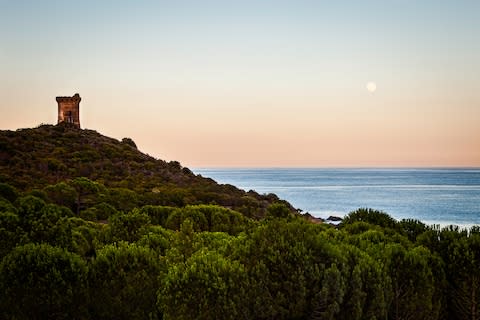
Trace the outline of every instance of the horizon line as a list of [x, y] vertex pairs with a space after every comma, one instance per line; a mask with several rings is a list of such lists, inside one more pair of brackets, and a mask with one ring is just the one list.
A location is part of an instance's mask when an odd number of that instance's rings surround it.
[[203, 170], [201, 169], [237, 169], [235, 170], [244, 169], [305, 169], [401, 169], [407, 169], [411, 170], [420, 169], [449, 169], [476, 170], [480, 170], [480, 166], [192, 166], [187, 168]]

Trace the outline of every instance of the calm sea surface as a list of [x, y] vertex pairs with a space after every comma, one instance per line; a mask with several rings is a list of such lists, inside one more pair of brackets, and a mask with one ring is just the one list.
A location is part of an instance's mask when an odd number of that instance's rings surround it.
[[274, 193], [294, 206], [315, 216], [325, 218], [331, 215], [342, 216], [360, 207], [366, 207], [385, 211], [396, 219], [411, 218], [419, 219], [425, 223], [445, 225], [454, 224], [462, 226], [480, 225], [480, 169], [309, 169], [209, 169], [193, 169], [196, 174], [211, 178], [222, 184], [231, 184], [245, 190], [254, 190], [260, 193]]

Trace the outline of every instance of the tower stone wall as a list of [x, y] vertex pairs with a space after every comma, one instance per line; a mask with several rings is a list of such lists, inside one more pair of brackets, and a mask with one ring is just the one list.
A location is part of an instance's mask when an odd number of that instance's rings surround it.
[[58, 124], [63, 122], [73, 124], [75, 127], [80, 128], [79, 105], [81, 98], [77, 92], [74, 96], [70, 97], [55, 97], [58, 104]]

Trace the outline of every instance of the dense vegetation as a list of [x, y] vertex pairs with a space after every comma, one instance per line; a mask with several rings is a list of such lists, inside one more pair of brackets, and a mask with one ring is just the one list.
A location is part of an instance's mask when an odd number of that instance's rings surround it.
[[[153, 158], [139, 151], [132, 139], [124, 138], [121, 142], [104, 136], [92, 130], [80, 130], [65, 124], [55, 126], [43, 125], [33, 129], [25, 129], [14, 131], [0, 131], [0, 182], [5, 182], [21, 190], [33, 190], [50, 193], [57, 201], [63, 199], [64, 204], [77, 213], [95, 201], [99, 204], [103, 202], [112, 204], [117, 210], [127, 211], [138, 206], [148, 204], [181, 207], [186, 205], [203, 204], [216, 204], [236, 210], [251, 218], [263, 218], [269, 204], [280, 200], [274, 194], [260, 195], [253, 191], [246, 192], [230, 185], [221, 185], [210, 179], [196, 175], [176, 161], [167, 162]], [[73, 198], [87, 196], [91, 198], [95, 193], [97, 198], [75, 203]], [[96, 184], [87, 185], [81, 181], [70, 181], [83, 176]]]
[[[46, 126], [25, 131], [3, 133], [0, 148], [1, 173], [0, 188], [0, 312], [2, 319], [347, 319], [480, 319], [480, 227], [467, 231], [452, 227], [441, 229], [427, 226], [416, 220], [397, 221], [382, 212], [363, 208], [350, 213], [338, 227], [312, 223], [295, 213], [287, 202], [274, 202], [274, 197], [247, 193], [195, 176], [188, 170], [139, 154], [133, 145], [111, 140], [92, 132]], [[73, 134], [91, 139], [77, 146], [78, 150], [92, 147], [101, 158], [85, 162], [94, 168], [85, 176], [67, 154], [60, 156], [40, 150], [57, 139], [64, 142]], [[39, 164], [48, 156], [61, 164], [53, 169]], [[212, 191], [215, 200], [202, 198], [202, 185]], [[120, 158], [131, 153], [130, 172]], [[32, 157], [18, 165], [11, 159], [13, 154], [19, 157]], [[39, 132], [51, 132], [54, 137], [40, 139]], [[141, 169], [142, 157], [150, 164], [149, 169]], [[104, 151], [104, 141], [117, 151]], [[120, 154], [116, 160], [103, 152]], [[250, 202], [241, 203], [242, 197], [251, 197]], [[97, 166], [99, 162], [110, 163], [102, 168]], [[181, 202], [174, 202], [176, 191]], [[76, 151], [67, 147], [73, 158]]]

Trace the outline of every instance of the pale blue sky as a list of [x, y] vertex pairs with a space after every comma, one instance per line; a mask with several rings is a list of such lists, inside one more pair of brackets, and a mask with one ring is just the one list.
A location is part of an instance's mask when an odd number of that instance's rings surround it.
[[[480, 1], [420, 1], [406, 0], [360, 1], [10, 1], [0, 0], [0, 129], [12, 129], [56, 122], [55, 95], [81, 94], [82, 126], [119, 138], [131, 136], [141, 149], [160, 158], [179, 161], [190, 166], [225, 166], [462, 165], [480, 165], [480, 47]], [[378, 89], [373, 95], [364, 89], [367, 81], [376, 81]]]

